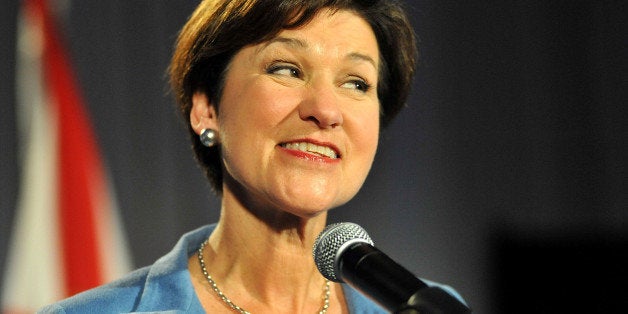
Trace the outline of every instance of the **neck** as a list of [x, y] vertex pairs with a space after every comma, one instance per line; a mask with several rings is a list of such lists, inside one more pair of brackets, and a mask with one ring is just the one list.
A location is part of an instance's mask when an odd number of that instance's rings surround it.
[[[303, 218], [277, 211], [254, 212], [244, 206], [227, 191], [223, 196], [221, 217], [205, 248], [204, 256], [208, 271], [225, 294], [237, 304], [239, 300], [257, 300], [261, 304], [272, 304], [304, 313], [315, 311], [305, 309], [319, 307], [325, 281], [316, 268], [312, 256], [312, 248], [315, 238], [325, 226], [326, 212], [314, 217]], [[238, 304], [245, 308], [247, 304]], [[258, 306], [253, 304], [249, 308]]]

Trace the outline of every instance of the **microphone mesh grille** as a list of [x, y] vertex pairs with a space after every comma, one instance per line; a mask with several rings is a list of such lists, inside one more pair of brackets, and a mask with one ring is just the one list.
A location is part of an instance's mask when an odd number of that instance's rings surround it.
[[365, 230], [357, 224], [348, 222], [331, 224], [324, 229], [319, 235], [315, 241], [313, 248], [313, 254], [316, 265], [321, 274], [328, 279], [337, 282], [343, 282], [337, 269], [337, 260], [344, 250], [347, 243], [354, 242], [364, 242], [373, 245], [373, 242]]

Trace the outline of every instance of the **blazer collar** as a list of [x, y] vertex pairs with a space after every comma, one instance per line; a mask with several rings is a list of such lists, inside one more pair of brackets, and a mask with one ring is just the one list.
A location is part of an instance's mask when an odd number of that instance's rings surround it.
[[[208, 238], [211, 233], [215, 228], [215, 225], [208, 225], [187, 233], [182, 237], [171, 251], [155, 262], [148, 272], [144, 289], [138, 303], [136, 313], [205, 313], [191, 283], [191, 277], [188, 268], [188, 260], [189, 256], [193, 255], [204, 240]], [[155, 304], [159, 304], [157, 312], [155, 309]]]

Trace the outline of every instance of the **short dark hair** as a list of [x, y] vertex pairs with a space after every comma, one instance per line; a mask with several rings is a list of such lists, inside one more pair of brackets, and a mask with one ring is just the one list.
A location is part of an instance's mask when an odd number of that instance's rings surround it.
[[334, 10], [348, 10], [361, 16], [373, 28], [380, 54], [380, 69], [377, 94], [380, 102], [382, 126], [387, 126], [405, 104], [413, 78], [417, 56], [416, 41], [412, 27], [400, 3], [393, 0], [204, 0], [198, 6], [180, 32], [169, 69], [170, 83], [182, 114], [188, 126], [197, 160], [203, 168], [215, 191], [221, 194], [222, 188], [222, 176], [220, 150], [219, 145], [209, 148], [202, 145], [189, 122], [193, 94], [198, 91], [204, 92], [218, 112], [224, 83], [225, 73], [229, 63], [235, 54], [244, 47], [261, 43], [272, 38], [285, 29], [294, 29], [306, 24], [322, 9], [327, 8]]

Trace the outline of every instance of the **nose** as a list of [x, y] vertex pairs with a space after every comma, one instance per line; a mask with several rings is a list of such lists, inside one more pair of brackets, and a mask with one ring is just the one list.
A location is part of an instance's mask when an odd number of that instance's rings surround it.
[[320, 129], [332, 129], [342, 125], [343, 123], [343, 114], [341, 110], [340, 101], [339, 97], [334, 90], [333, 84], [319, 84], [319, 86], [310, 86], [308, 89], [307, 95], [302, 101], [299, 106], [299, 115], [302, 120], [314, 122]]

